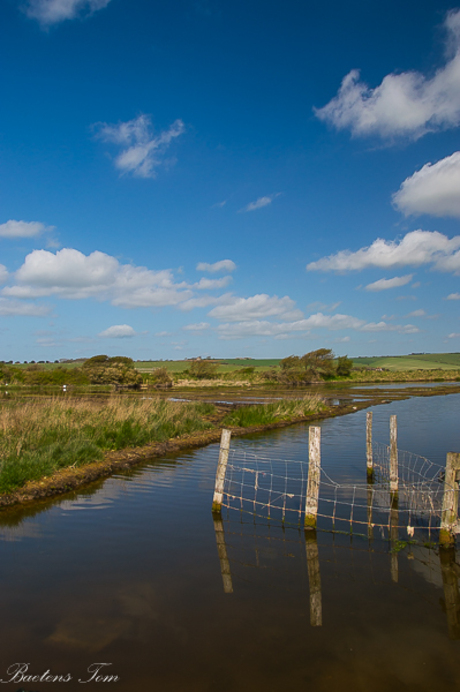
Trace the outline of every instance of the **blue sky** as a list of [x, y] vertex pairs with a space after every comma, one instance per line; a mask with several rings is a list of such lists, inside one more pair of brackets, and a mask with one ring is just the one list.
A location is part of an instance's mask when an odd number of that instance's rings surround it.
[[0, 5], [0, 74], [3, 102], [0, 114], [0, 360], [51, 360], [104, 353], [129, 355], [136, 359], [218, 356], [282, 357], [324, 347], [352, 356], [460, 350], [460, 7], [437, 0], [330, 3], [205, 0], [4, 0]]

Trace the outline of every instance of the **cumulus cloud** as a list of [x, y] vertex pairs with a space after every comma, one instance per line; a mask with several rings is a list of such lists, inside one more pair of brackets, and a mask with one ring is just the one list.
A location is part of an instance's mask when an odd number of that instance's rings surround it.
[[198, 263], [196, 267], [196, 271], [215, 273], [223, 271], [228, 272], [233, 272], [236, 268], [236, 264], [232, 260], [226, 259], [211, 264], [203, 262]]
[[183, 133], [185, 129], [184, 123], [179, 119], [174, 122], [169, 129], [154, 135], [151, 120], [148, 115], [142, 114], [135, 119], [115, 125], [100, 123], [96, 125], [97, 135], [102, 141], [112, 143], [120, 147], [121, 151], [115, 159], [114, 164], [121, 174], [131, 174], [136, 177], [147, 178], [156, 178], [156, 169], [165, 162], [164, 156], [172, 141]]
[[136, 336], [135, 330], [129, 325], [124, 324], [122, 325], [114, 325], [106, 329], [98, 334], [99, 337], [108, 338], [128, 338]]
[[428, 163], [403, 182], [398, 192], [393, 195], [393, 201], [396, 207], [407, 216], [411, 214], [428, 214], [439, 217], [447, 216], [460, 218], [460, 152], [459, 151], [441, 160], [434, 164]]
[[0, 237], [9, 238], [20, 238], [35, 237], [46, 231], [52, 230], [52, 227], [46, 227], [42, 222], [28, 222], [22, 221], [10, 220], [0, 225]]
[[203, 278], [197, 283], [193, 284], [193, 288], [200, 290], [207, 290], [218, 289], [226, 287], [232, 280], [232, 276], [226, 276], [219, 279], [213, 279]]
[[446, 299], [449, 300], [460, 300], [460, 293], [452, 293], [448, 295]]
[[43, 317], [49, 315], [51, 309], [46, 306], [40, 306], [33, 303], [25, 302], [17, 300], [12, 300], [0, 297], [0, 316], [20, 316]]
[[445, 21], [445, 28], [447, 32], [446, 52], [447, 62], [430, 77], [414, 71], [388, 74], [379, 86], [371, 88], [360, 79], [360, 70], [352, 70], [343, 80], [337, 95], [323, 108], [315, 109], [315, 113], [318, 118], [340, 129], [349, 129], [354, 136], [378, 135], [383, 138], [391, 138], [402, 136], [417, 139], [428, 132], [457, 126], [460, 122], [460, 10], [454, 10], [447, 13]]
[[42, 25], [46, 27], [63, 21], [69, 19], [73, 19], [79, 16], [91, 14], [98, 10], [103, 9], [109, 4], [110, 0], [28, 0], [24, 8], [24, 10], [28, 17], [35, 19]]
[[273, 200], [282, 193], [276, 193], [269, 196], [264, 196], [259, 198], [255, 201], [250, 203], [241, 209], [240, 212], [248, 212], [252, 211], [257, 210], [271, 204]]
[[190, 324], [183, 327], [183, 330], [188, 331], [197, 332], [201, 332], [206, 330], [210, 328], [210, 324], [206, 322], [199, 322], [201, 323]]
[[124, 307], [157, 307], [177, 304], [192, 297], [192, 292], [182, 283], [176, 285], [171, 270], [152, 271], [146, 268], [120, 264], [116, 258], [101, 252], [96, 251], [87, 256], [75, 249], [65, 248], [55, 253], [44, 250], [36, 250], [26, 256], [24, 263], [15, 274], [16, 284], [2, 290], [3, 295], [18, 298], [33, 298], [53, 295], [69, 299], [94, 298], [98, 300], [108, 300], [114, 305]]
[[396, 277], [389, 279], [381, 279], [372, 283], [367, 285], [366, 288], [367, 291], [378, 292], [406, 285], [412, 280], [413, 276], [412, 274], [400, 277]]
[[392, 331], [402, 333], [414, 333], [419, 331], [414, 325], [389, 325], [383, 321], [379, 323], [368, 323], [364, 320], [348, 315], [341, 314], [327, 315], [317, 313], [306, 318], [289, 322], [271, 322], [267, 320], [254, 320], [231, 323], [227, 322], [218, 326], [217, 331], [220, 339], [237, 339], [249, 337], [268, 337], [283, 338], [298, 333], [308, 333], [314, 330], [323, 329], [329, 331], [336, 331], [346, 329], [363, 332], [375, 332]]
[[434, 268], [444, 271], [460, 271], [460, 256], [455, 251], [460, 248], [460, 236], [455, 236], [451, 239], [436, 231], [415, 230], [406, 234], [401, 241], [388, 241], [378, 238], [369, 247], [365, 247], [355, 252], [344, 250], [330, 256], [308, 264], [307, 271], [321, 270], [342, 272], [375, 267], [387, 269], [408, 266], [419, 266], [425, 264], [433, 264]]
[[245, 298], [241, 298], [233, 297], [233, 300], [224, 305], [218, 305], [209, 312], [209, 316], [222, 320], [232, 321], [249, 321], [269, 317], [276, 317], [287, 320], [299, 318], [303, 316], [300, 310], [295, 310], [295, 302], [287, 296], [280, 298], [277, 296], [270, 296], [266, 294], [260, 294]]

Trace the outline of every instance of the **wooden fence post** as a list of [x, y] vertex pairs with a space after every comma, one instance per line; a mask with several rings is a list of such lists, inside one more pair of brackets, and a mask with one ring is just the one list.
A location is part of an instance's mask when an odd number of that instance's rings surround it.
[[224, 484], [229, 451], [230, 447], [231, 431], [223, 428], [221, 436], [220, 448], [217, 471], [216, 474], [215, 487], [212, 506], [212, 511], [220, 514], [222, 506]]
[[455, 544], [455, 537], [454, 533], [456, 525], [458, 521], [459, 491], [458, 481], [460, 474], [460, 453], [447, 453], [445, 476], [441, 525], [439, 539], [441, 545], [447, 546]]
[[308, 529], [315, 529], [317, 524], [317, 517], [320, 481], [321, 457], [321, 449], [320, 445], [321, 439], [321, 427], [309, 426], [309, 463], [307, 489], [304, 526]]
[[390, 418], [390, 492], [393, 499], [397, 499], [399, 483], [398, 460], [397, 433], [397, 416], [393, 414]]
[[369, 482], [372, 482], [374, 474], [373, 461], [372, 436], [372, 428], [373, 412], [367, 412], [366, 417], [366, 441], [367, 463], [367, 477]]

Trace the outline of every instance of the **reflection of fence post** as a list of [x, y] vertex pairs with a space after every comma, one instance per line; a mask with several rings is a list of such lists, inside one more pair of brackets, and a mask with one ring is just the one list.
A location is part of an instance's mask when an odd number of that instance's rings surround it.
[[455, 538], [454, 533], [458, 518], [459, 493], [458, 480], [460, 473], [460, 453], [448, 453], [446, 463], [441, 525], [439, 540], [442, 545], [450, 545], [455, 543]]
[[397, 583], [399, 578], [398, 553], [399, 548], [398, 544], [399, 538], [398, 524], [399, 520], [398, 502], [397, 497], [393, 497], [391, 502], [390, 517], [390, 538], [392, 550], [391, 553], [391, 577], [393, 582]]
[[321, 427], [309, 426], [309, 463], [307, 489], [305, 513], [305, 528], [311, 529], [315, 529], [317, 524], [317, 517], [320, 479], [321, 457], [321, 450], [320, 446], [321, 438]]
[[373, 540], [373, 527], [372, 520], [373, 510], [374, 490], [372, 485], [368, 485], [367, 496], [367, 509], [368, 531], [368, 536], [369, 540]]
[[321, 582], [319, 558], [316, 530], [305, 531], [308, 574], [310, 591], [310, 623], [313, 627], [322, 625], [322, 609], [321, 586]]
[[399, 481], [398, 464], [397, 432], [397, 418], [395, 414], [390, 417], [390, 491], [393, 498], [397, 497]]
[[441, 547], [439, 553], [440, 555], [441, 569], [443, 581], [444, 595], [448, 627], [449, 638], [457, 640], [460, 639], [460, 598], [455, 561], [455, 547], [452, 545], [448, 547]]
[[223, 522], [220, 517], [214, 516], [213, 518], [215, 531], [216, 541], [219, 558], [224, 590], [225, 593], [233, 593], [233, 589], [230, 565], [227, 552]]
[[216, 475], [214, 495], [213, 498], [212, 511], [220, 514], [222, 505], [224, 484], [229, 451], [230, 447], [231, 431], [223, 428], [221, 436], [220, 448], [218, 464]]
[[367, 477], [370, 483], [373, 479], [374, 472], [373, 463], [372, 435], [372, 426], [373, 412], [367, 412], [366, 417], [366, 440], [367, 462]]

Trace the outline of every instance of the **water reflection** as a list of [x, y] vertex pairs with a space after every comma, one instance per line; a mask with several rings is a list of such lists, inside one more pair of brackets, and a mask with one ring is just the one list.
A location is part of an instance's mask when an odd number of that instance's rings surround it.
[[[274, 575], [274, 582], [282, 589], [279, 574], [287, 566], [282, 564], [284, 559], [296, 557], [295, 548], [304, 544], [308, 574], [310, 623], [312, 627], [323, 626], [323, 603], [318, 536], [315, 530], [309, 530], [287, 533], [285, 529], [252, 525], [220, 519], [213, 516], [214, 527], [224, 593], [233, 593], [232, 567], [238, 582], [258, 581], [260, 576], [254, 574], [254, 568], [262, 573], [264, 581]], [[374, 581], [373, 557], [386, 555], [392, 583], [398, 585], [400, 575], [399, 554], [406, 558], [403, 572], [407, 572], [407, 566], [423, 576], [427, 583], [437, 586], [442, 582], [444, 597], [442, 607], [446, 614], [449, 639], [460, 640], [460, 595], [459, 586], [460, 568], [455, 547], [437, 548], [411, 545], [399, 540], [398, 529], [398, 507], [396, 499], [391, 510], [390, 542], [370, 542], [355, 547], [350, 536], [348, 549], [362, 560], [363, 553], [368, 553], [370, 572]], [[330, 545], [323, 542], [323, 560], [326, 564], [326, 572], [330, 574]], [[334, 559], [337, 578], [342, 579], [340, 559]], [[343, 541], [333, 547], [333, 552], [345, 546]], [[226, 534], [231, 537], [231, 545], [227, 545]], [[253, 560], [247, 553], [253, 550]], [[303, 564], [298, 569], [303, 572]], [[241, 567], [246, 568], [243, 575]]]

